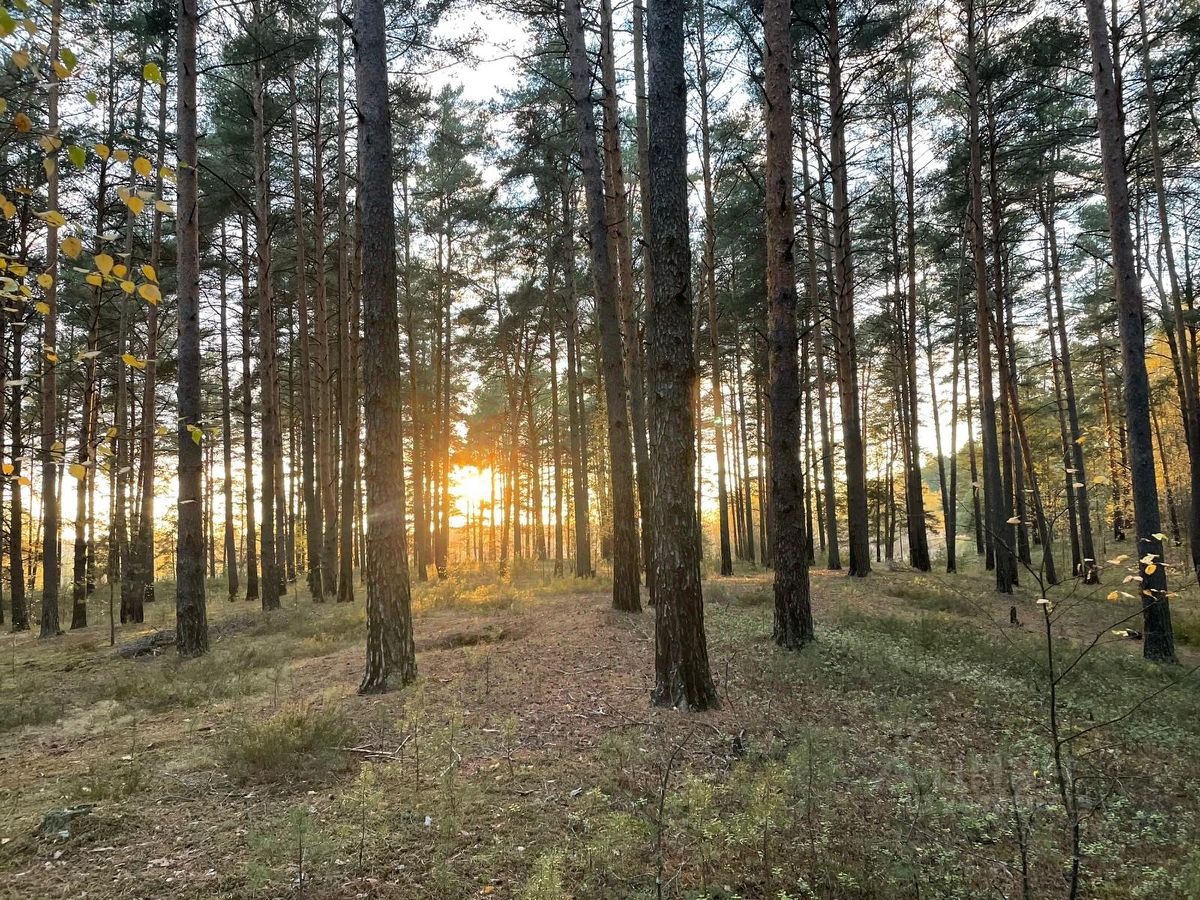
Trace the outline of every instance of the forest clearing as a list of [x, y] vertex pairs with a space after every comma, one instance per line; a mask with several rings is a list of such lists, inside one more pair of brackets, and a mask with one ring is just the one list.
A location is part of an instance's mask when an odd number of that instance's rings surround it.
[[[1065, 817], [1054, 788], [1046, 729], [1048, 707], [1038, 608], [1027, 591], [1014, 596], [1022, 626], [1008, 625], [1008, 605], [979, 576], [886, 572], [866, 583], [814, 569], [814, 608], [824, 625], [820, 640], [798, 657], [771, 647], [769, 583], [761, 572], [706, 582], [706, 626], [722, 707], [696, 716], [651, 707], [653, 616], [612, 612], [602, 580], [551, 579], [530, 566], [507, 584], [481, 572], [417, 591], [414, 601], [420, 683], [405, 693], [355, 696], [364, 607], [294, 603], [263, 618], [235, 602], [212, 606], [213, 647], [203, 662], [180, 663], [173, 652], [127, 660], [103, 648], [98, 627], [70, 635], [49, 653], [26, 636], [4, 647], [0, 715], [0, 803], [5, 811], [0, 856], [0, 895], [7, 897], [507, 897], [522, 898], [655, 897], [658, 876], [668, 897], [946, 897], [1021, 896], [1021, 842], [1026, 845], [1032, 897], [1055, 893], [1070, 855]], [[1200, 815], [1200, 685], [1194, 677], [1071, 747], [1098, 780], [1084, 789], [1094, 807], [1085, 825], [1088, 897], [1192, 897], [1200, 887], [1200, 857], [1193, 843]], [[1060, 708], [1071, 729], [1123, 715], [1174, 677], [1139, 659], [1140, 646], [1105, 629], [1129, 609], [1093, 596], [1073, 607], [1055, 630], [1056, 655], [1070, 660], [1095, 628], [1105, 642], [1065, 684]], [[1183, 619], [1179, 632], [1200, 638], [1200, 618]], [[118, 647], [147, 629], [123, 626]], [[1180, 648], [1186, 666], [1200, 659], [1191, 645]], [[54, 813], [83, 807], [87, 812], [65, 821]], [[169, 611], [149, 604], [148, 624]]]

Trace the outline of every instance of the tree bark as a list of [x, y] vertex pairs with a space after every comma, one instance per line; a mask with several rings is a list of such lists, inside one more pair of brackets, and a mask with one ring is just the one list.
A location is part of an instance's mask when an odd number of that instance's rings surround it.
[[656, 0], [648, 16], [650, 133], [649, 138], [649, 201], [654, 224], [648, 244], [655, 275], [649, 318], [651, 381], [654, 386], [651, 431], [654, 486], [654, 556], [656, 592], [655, 685], [651, 698], [656, 705], [698, 710], [714, 707], [719, 701], [710, 673], [704, 627], [696, 514], [691, 488], [694, 462], [692, 387], [698, 373], [690, 336], [693, 316], [687, 194], [686, 94], [683, 53], [683, 0]]
[[232, 447], [233, 443], [227, 311], [228, 302], [226, 284], [228, 276], [226, 254], [226, 235], [225, 222], [223, 219], [220, 226], [221, 264], [219, 273], [220, 305], [219, 317], [220, 325], [221, 411], [222, 421], [222, 439], [224, 526], [223, 542], [224, 546], [223, 565], [227, 582], [228, 597], [231, 601], [236, 599], [240, 589], [234, 521]]
[[249, 221], [247, 216], [243, 216], [240, 222], [241, 244], [241, 278], [242, 304], [240, 313], [241, 333], [241, 414], [243, 431], [244, 481], [246, 527], [245, 531], [247, 580], [245, 600], [250, 601], [260, 600], [256, 517], [255, 506], [253, 416], [252, 387], [250, 363], [251, 355], [251, 304], [249, 282], [250, 253], [248, 243]]
[[358, 142], [362, 181], [360, 190], [362, 251], [361, 284], [364, 316], [365, 474], [368, 508], [371, 518], [366, 547], [367, 634], [366, 667], [359, 693], [386, 691], [392, 679], [404, 685], [416, 678], [407, 547], [403, 445], [402, 379], [398, 327], [395, 226], [393, 204], [392, 142], [385, 44], [386, 34], [383, 0], [358, 0], [355, 16], [356, 74], [359, 121]]
[[176, 646], [180, 656], [196, 656], [207, 652], [208, 644], [205, 592], [205, 549], [201, 502], [202, 480], [202, 439], [199, 254], [200, 214], [197, 185], [197, 149], [196, 60], [199, 17], [197, 0], [178, 0], [178, 79], [176, 121], [176, 145], [178, 156], [176, 230], [176, 257], [178, 308], [178, 482], [176, 592]]
[[565, 18], [578, 143], [580, 147], [591, 248], [592, 266], [600, 337], [611, 468], [614, 538], [613, 607], [625, 611], [640, 611], [637, 532], [634, 503], [634, 473], [619, 303], [606, 225], [603, 171], [597, 147], [594, 107], [590, 92], [590, 70], [585, 43], [579, 0], [565, 0]]
[[970, 212], [968, 227], [974, 263], [976, 303], [978, 371], [977, 379], [983, 453], [984, 504], [986, 509], [986, 541], [995, 559], [996, 586], [999, 593], [1011, 593], [1013, 585], [1013, 528], [1007, 521], [1009, 517], [1007, 501], [1000, 472], [999, 447], [997, 432], [989, 323], [992, 315], [987, 282], [987, 260], [984, 248], [982, 154], [979, 124], [980, 100], [977, 28], [974, 0], [966, 0], [968, 50], [965, 62], [969, 110], [970, 172]]
[[337, 421], [332, 380], [334, 369], [329, 328], [325, 255], [325, 203], [322, 72], [318, 70], [316, 78], [313, 147], [313, 234], [315, 277], [314, 286], [314, 313], [316, 336], [315, 372], [317, 416], [317, 476], [322, 516], [321, 551], [322, 589], [326, 597], [335, 596], [338, 570], [337, 441], [336, 431]]
[[281, 441], [277, 388], [278, 374], [274, 304], [272, 288], [272, 258], [270, 242], [270, 173], [267, 165], [265, 124], [265, 83], [261, 62], [254, 65], [253, 101], [254, 107], [255, 251], [257, 270], [257, 289], [259, 336], [259, 364], [257, 374], [260, 385], [261, 425], [261, 603], [263, 611], [280, 608], [282, 554], [279, 539], [280, 533], [276, 507], [278, 497], [276, 447]]
[[862, 577], [871, 572], [867, 502], [865, 454], [861, 423], [854, 315], [854, 278], [852, 258], [849, 201], [849, 175], [845, 141], [846, 109], [842, 82], [839, 10], [838, 0], [828, 0], [828, 30], [830, 117], [830, 172], [833, 189], [832, 205], [835, 294], [832, 300], [833, 335], [837, 361], [846, 474], [848, 541], [848, 575]]
[[[770, 375], [771, 529], [774, 554], [774, 642], [788, 649], [798, 649], [814, 639], [803, 505], [804, 481], [800, 458], [800, 390], [797, 351], [797, 294], [795, 280], [795, 222], [793, 192], [790, 6], [789, 0], [764, 0], [764, 84], [766, 100], [766, 190], [769, 371]], [[855, 558], [852, 548], [851, 567], [853, 574], [867, 574], [870, 560]], [[838, 253], [843, 265], [848, 259], [848, 247], [842, 247]], [[864, 532], [854, 537], [866, 541]]]
[[1137, 276], [1129, 218], [1129, 200], [1121, 110], [1114, 76], [1108, 29], [1101, 0], [1086, 0], [1104, 183], [1108, 212], [1118, 323], [1121, 340], [1126, 425], [1128, 432], [1128, 450], [1142, 594], [1144, 634], [1143, 653], [1146, 659], [1161, 662], [1176, 661], [1167, 586], [1149, 409], [1150, 405], [1149, 384], [1145, 360], [1144, 308], [1140, 282]]
[[338, 218], [337, 256], [338, 316], [338, 387], [342, 456], [340, 469], [337, 603], [345, 603], [354, 601], [353, 566], [354, 556], [355, 486], [355, 460], [351, 457], [358, 447], [352, 433], [357, 427], [357, 400], [354, 390], [355, 379], [353, 371], [350, 282], [349, 276], [348, 221], [346, 201], [348, 185], [346, 144], [347, 140], [345, 78], [345, 58], [343, 29], [339, 19], [337, 30], [338, 86], [337, 214]]
[[[54, 279], [43, 295], [48, 310], [44, 317], [42, 341], [43, 349], [39, 354], [41, 373], [40, 400], [41, 423], [40, 446], [42, 461], [42, 516], [43, 520], [42, 567], [43, 575], [40, 638], [61, 635], [59, 615], [60, 568], [59, 555], [59, 501], [56, 482], [59, 468], [63, 462], [63, 451], [56, 448], [57, 406], [57, 357], [51, 360], [57, 341], [57, 315], [58, 227], [51, 223], [48, 227], [46, 241], [46, 269]], [[54, 66], [50, 66], [46, 74], [48, 85], [47, 132], [56, 136], [59, 128], [59, 79]], [[58, 60], [62, 9], [61, 0], [52, 0], [50, 8], [51, 24], [47, 57], [52, 60]], [[47, 168], [47, 209], [57, 212], [59, 200], [59, 183], [56, 165]], [[52, 150], [47, 158], [56, 162], [57, 150]]]
[[590, 516], [583, 409], [581, 390], [578, 377], [579, 361], [579, 315], [575, 271], [575, 258], [571, 193], [567, 179], [564, 175], [561, 191], [564, 278], [566, 283], [565, 334], [566, 348], [569, 449], [571, 459], [575, 548], [575, 577], [588, 577], [592, 575], [590, 533]]
[[303, 193], [300, 171], [300, 148], [298, 128], [299, 107], [294, 72], [289, 73], [289, 92], [292, 105], [291, 127], [292, 153], [293, 209], [296, 249], [295, 298], [298, 325], [301, 434], [301, 481], [305, 527], [307, 582], [313, 602], [323, 602], [325, 592], [321, 552], [323, 541], [323, 512], [319, 502], [316, 479], [315, 406], [313, 391], [312, 341], [307, 294], [307, 256], [302, 198]]
[[709, 102], [709, 76], [705, 30], [704, 3], [697, 4], [697, 59], [700, 118], [701, 159], [704, 213], [704, 246], [702, 262], [704, 292], [707, 302], [711, 379], [711, 399], [717, 472], [719, 536], [719, 571], [722, 576], [731, 576], [733, 571], [730, 534], [724, 418], [716, 276], [716, 231]]

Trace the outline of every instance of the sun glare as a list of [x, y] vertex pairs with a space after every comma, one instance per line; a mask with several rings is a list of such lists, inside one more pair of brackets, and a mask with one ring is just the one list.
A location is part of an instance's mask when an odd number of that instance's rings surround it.
[[[491, 502], [493, 489], [491, 469], [482, 468], [471, 465], [457, 467], [451, 471], [451, 493], [460, 514], [465, 515], [469, 510], [472, 515], [476, 515]], [[456, 516], [452, 518], [452, 526], [459, 527], [464, 523], [460, 516]]]

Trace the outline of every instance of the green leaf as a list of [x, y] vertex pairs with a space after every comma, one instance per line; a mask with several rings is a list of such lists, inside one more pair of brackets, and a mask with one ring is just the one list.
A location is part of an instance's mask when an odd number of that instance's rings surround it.
[[67, 152], [70, 160], [78, 169], [83, 169], [86, 164], [86, 149], [78, 145], [69, 145]]

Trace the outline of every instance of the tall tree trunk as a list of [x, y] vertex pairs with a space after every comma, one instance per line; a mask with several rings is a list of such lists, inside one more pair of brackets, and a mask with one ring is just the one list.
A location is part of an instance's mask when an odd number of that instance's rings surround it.
[[1085, 439], [1080, 425], [1066, 320], [1056, 226], [1054, 185], [1050, 184], [1045, 195], [1043, 226], [1046, 232], [1049, 256], [1049, 264], [1054, 300], [1054, 317], [1069, 429], [1074, 476], [1072, 483], [1079, 530], [1082, 572], [1086, 584], [1097, 584], [1100, 579], [1092, 530], [1087, 470], [1083, 445]]
[[22, 340], [25, 325], [19, 320], [14, 320], [12, 330], [11, 373], [13, 387], [9, 404], [10, 412], [11, 458], [13, 469], [10, 480], [11, 492], [7, 541], [11, 603], [11, 632], [28, 631], [30, 627], [25, 575], [23, 490], [22, 459], [25, 451], [22, 420], [23, 392]]
[[695, 505], [691, 494], [694, 426], [691, 390], [697, 375], [695, 357], [689, 337], [693, 320], [687, 193], [686, 95], [683, 52], [683, 0], [659, 0], [650, 9], [648, 25], [650, 110], [649, 159], [649, 201], [654, 223], [648, 243], [655, 274], [649, 317], [651, 376], [653, 386], [652, 431], [654, 491], [654, 562], [656, 569], [655, 685], [652, 694], [654, 704], [701, 711], [719, 704], [710, 672], [704, 627]]
[[[651, 387], [642, 363], [642, 344], [636, 332], [631, 338], [636, 352], [631, 412], [636, 430], [635, 440], [642, 440], [642, 446], [634, 445], [638, 455], [639, 499], [643, 525], [641, 533], [644, 566], [646, 571], [650, 604], [655, 602], [654, 566], [652, 557], [653, 541], [646, 526], [652, 522], [653, 487], [648, 456], [647, 435], [647, 408]], [[645, 11], [643, 0], [634, 0], [632, 14], [635, 102], [635, 130], [643, 244], [651, 229], [651, 216], [648, 203], [649, 187], [649, 148], [644, 37]], [[653, 291], [652, 262], [648, 253], [643, 253], [642, 284], [643, 297], [649, 298]], [[629, 250], [631, 260], [633, 251], [631, 240]]]
[[410, 166], [407, 162], [402, 166], [401, 195], [403, 215], [403, 286], [407, 352], [409, 367], [410, 395], [410, 417], [412, 424], [412, 441], [413, 525], [414, 543], [413, 552], [418, 581], [425, 582], [428, 578], [428, 526], [425, 511], [425, 475], [426, 467], [424, 453], [426, 424], [421, 403], [423, 394], [420, 382], [420, 353], [415, 317], [415, 303], [411, 282], [411, 240], [412, 224], [410, 210], [410, 191], [409, 186]]
[[[56, 430], [58, 417], [57, 400], [57, 357], [54, 352], [57, 344], [57, 276], [59, 243], [58, 227], [49, 223], [46, 240], [46, 269], [54, 280], [45, 290], [44, 297], [48, 310], [44, 317], [42, 341], [43, 349], [39, 354], [41, 374], [40, 395], [41, 421], [40, 448], [42, 460], [42, 510], [43, 526], [42, 561], [43, 581], [40, 638], [61, 635], [59, 614], [60, 566], [58, 545], [59, 531], [59, 502], [56, 483], [58, 470], [63, 461], [63, 452], [57, 448]], [[59, 127], [59, 78], [53, 65], [45, 74], [48, 84], [47, 132], [57, 136]], [[60, 47], [61, 0], [52, 0], [50, 8], [51, 24], [47, 57], [57, 61]], [[57, 212], [59, 200], [59, 183], [56, 165], [47, 166], [47, 209]], [[56, 160], [57, 150], [51, 150], [47, 157], [53, 164]]]
[[565, 333], [566, 347], [568, 422], [572, 477], [575, 544], [575, 577], [591, 577], [590, 514], [585, 439], [586, 425], [578, 376], [579, 364], [579, 315], [575, 273], [575, 255], [573, 237], [571, 190], [565, 175], [561, 190], [563, 226], [562, 236], [563, 244], [564, 276], [566, 283]]
[[970, 176], [970, 212], [968, 224], [974, 267], [976, 300], [978, 375], [977, 379], [983, 450], [984, 503], [986, 510], [986, 541], [995, 559], [996, 586], [999, 593], [1011, 593], [1013, 585], [1013, 528], [1007, 521], [1009, 517], [1007, 499], [1000, 473], [999, 444], [997, 433], [989, 323], [992, 315], [988, 293], [987, 260], [984, 245], [984, 221], [981, 138], [979, 125], [980, 107], [978, 28], [974, 0], [967, 0], [966, 8], [968, 49], [965, 64], [969, 108]]
[[741, 447], [743, 494], [745, 529], [745, 558], [752, 563], [756, 561], [756, 553], [754, 527], [753, 486], [749, 464], [749, 459], [751, 454], [747, 421], [747, 407], [741, 349], [741, 334], [736, 332], [734, 341], [737, 378], [738, 418]]
[[[803, 509], [804, 481], [800, 458], [800, 390], [797, 353], [797, 295], [795, 282], [791, 75], [790, 3], [785, 0], [766, 0], [764, 7], [764, 75], [766, 102], [766, 156], [767, 288], [769, 308], [769, 336], [771, 449], [771, 530], [774, 552], [774, 642], [788, 649], [799, 649], [814, 638]], [[869, 572], [869, 560], [856, 560], [852, 551], [852, 570], [856, 575]], [[865, 539], [865, 532], [854, 537]]]
[[236, 599], [240, 589], [234, 521], [232, 448], [233, 444], [227, 311], [228, 302], [226, 283], [228, 276], [226, 253], [226, 231], [224, 218], [220, 224], [221, 263], [219, 274], [219, 296], [222, 444], [223, 477], [222, 486], [224, 511], [223, 566], [227, 582], [228, 596], [231, 601]]
[[1140, 282], [1137, 277], [1129, 221], [1129, 198], [1125, 162], [1124, 135], [1102, 0], [1086, 0], [1106, 201], [1108, 209], [1119, 330], [1121, 338], [1126, 421], [1137, 549], [1141, 579], [1144, 631], [1143, 652], [1146, 659], [1173, 663], [1175, 654], [1163, 553], [1159, 506], [1149, 411], [1150, 399], [1145, 357], [1144, 310]]
[[[906, 221], [905, 231], [907, 282], [904, 329], [907, 417], [906, 502], [910, 563], [920, 571], [929, 571], [931, 566], [925, 515], [919, 434], [920, 418], [917, 385], [917, 289], [916, 228], [914, 126], [916, 102], [913, 85], [913, 62], [911, 58], [905, 61], [904, 85], [905, 107], [905, 141], [904, 168]], [[905, 24], [911, 41], [912, 19]], [[934, 415], [936, 424], [937, 413], [935, 405]]]
[[[962, 339], [963, 263], [965, 256], [965, 233], [960, 244], [960, 256], [958, 282], [955, 297], [951, 384], [951, 449], [948, 491], [945, 500], [945, 535], [947, 554], [946, 568], [948, 573], [957, 573], [958, 460], [959, 454], [957, 440], [959, 417], [959, 376]], [[973, 442], [971, 450], [973, 459]]]
[[625, 374], [636, 467], [636, 482], [641, 521], [641, 553], [647, 573], [647, 584], [652, 602], [654, 594], [652, 543], [645, 534], [645, 527], [652, 519], [652, 494], [644, 401], [642, 353], [634, 300], [633, 251], [631, 220], [620, 135], [618, 99], [616, 81], [611, 0], [601, 0], [601, 73], [603, 88], [603, 142], [612, 209], [611, 228], [617, 272], [619, 310], [624, 342]]
[[251, 351], [251, 304], [249, 282], [250, 255], [248, 243], [249, 221], [247, 216], [242, 216], [240, 224], [241, 254], [241, 280], [242, 302], [240, 319], [241, 325], [241, 362], [242, 384], [241, 389], [246, 527], [245, 531], [247, 580], [245, 600], [250, 601], [259, 600], [259, 570], [258, 559], [254, 470], [253, 414], [251, 371], [250, 367]]
[[870, 573], [869, 527], [867, 512], [866, 470], [859, 395], [854, 314], [854, 276], [852, 259], [849, 199], [849, 176], [845, 137], [847, 114], [842, 82], [839, 10], [838, 0], [827, 0], [828, 30], [830, 117], [830, 172], [833, 188], [832, 210], [834, 242], [835, 295], [832, 299], [833, 335], [837, 361], [846, 474], [848, 541], [848, 575], [862, 577]]
[[[1146, 126], [1150, 139], [1150, 150], [1157, 216], [1159, 221], [1159, 245], [1167, 270], [1171, 306], [1170, 317], [1177, 335], [1181, 391], [1184, 403], [1181, 412], [1189, 457], [1190, 489], [1192, 498], [1200, 498], [1200, 379], [1188, 337], [1194, 333], [1194, 323], [1189, 323], [1185, 314], [1168, 209], [1167, 191], [1159, 126], [1159, 102], [1150, 52], [1145, 2], [1137, 5], [1140, 27], [1140, 44], [1144, 90]], [[1189, 544], [1193, 570], [1200, 571], [1200, 502], [1189, 503]]]
[[181, 656], [195, 656], [207, 652], [208, 644], [205, 593], [205, 547], [201, 506], [202, 476], [202, 439], [199, 253], [200, 211], [198, 202], [197, 153], [196, 57], [199, 20], [197, 0], [180, 0], [178, 22], [178, 79], [176, 121], [176, 144], [179, 163], [177, 176], [176, 255], [178, 306], [178, 483], [176, 587], [176, 647]]
[[[147, 314], [145, 349], [145, 366], [142, 389], [138, 484], [138, 519], [129, 567], [130, 576], [123, 586], [123, 605], [126, 584], [130, 593], [129, 606], [136, 611], [134, 621], [141, 621], [141, 606], [145, 600], [153, 600], [156, 564], [154, 505], [155, 448], [157, 405], [157, 370], [158, 304], [151, 304]], [[159, 173], [156, 184], [157, 193], [161, 196], [163, 181], [161, 171], [165, 161], [167, 110], [167, 91], [165, 83], [159, 87], [156, 168]], [[156, 208], [152, 225], [150, 263], [157, 271], [162, 243], [162, 214]], [[164, 38], [163, 59], [168, 56], [169, 42]]]
[[293, 70], [289, 75], [289, 92], [292, 105], [291, 127], [292, 151], [293, 208], [296, 248], [295, 296], [298, 329], [301, 432], [301, 483], [305, 529], [307, 581], [311, 598], [316, 602], [323, 601], [325, 592], [321, 553], [323, 541], [323, 516], [317, 490], [315, 431], [315, 405], [313, 393], [312, 339], [307, 296], [307, 253], [301, 197], [304, 196], [300, 174], [300, 148], [298, 128], [299, 105], [295, 83], [295, 74]]
[[697, 5], [697, 60], [700, 119], [701, 164], [704, 212], [703, 289], [707, 302], [714, 437], [717, 473], [719, 525], [719, 571], [722, 576], [731, 576], [733, 572], [729, 526], [729, 508], [725, 452], [725, 439], [718, 312], [716, 280], [716, 234], [714, 184], [710, 127], [708, 57], [703, 3]]
[[255, 251], [256, 260], [259, 337], [259, 364], [257, 373], [260, 385], [261, 425], [261, 606], [265, 611], [279, 608], [284, 563], [277, 507], [279, 490], [277, 483], [276, 448], [281, 442], [277, 387], [278, 375], [270, 234], [270, 182], [266, 151], [265, 84], [261, 62], [254, 65], [253, 103], [254, 107]]
[[809, 171], [809, 141], [807, 135], [807, 119], [803, 106], [803, 92], [798, 97], [801, 125], [800, 129], [802, 188], [807, 264], [807, 287], [810, 307], [814, 310], [813, 341], [818, 402], [818, 422], [820, 431], [824, 510], [826, 565], [828, 569], [837, 570], [841, 568], [834, 475], [834, 461], [829, 418], [826, 367], [827, 352], [825, 338], [824, 318], [821, 313], [818, 261], [815, 236], [816, 227], [812, 201], [812, 186]]
[[[88, 313], [87, 344], [79, 438], [74, 470], [76, 510], [74, 526], [71, 630], [87, 626], [88, 558], [91, 547], [87, 531], [92, 514], [89, 505], [96, 474], [93, 446], [100, 394], [98, 354], [99, 350], [99, 323], [102, 300], [102, 285], [97, 285], [92, 293], [92, 303]], [[107, 164], [102, 166], [98, 181], [97, 200], [97, 235], [102, 231], [107, 187]]]
[[[132, 299], [123, 295], [119, 305], [115, 364], [116, 374], [113, 420], [114, 441], [113, 516], [109, 571], [120, 580], [120, 619], [122, 623], [139, 622], [143, 619], [142, 595], [130, 588], [130, 572], [132, 563], [128, 516], [132, 434], [129, 427], [131, 402], [129, 372], [124, 357], [128, 350]], [[135, 135], [140, 141], [146, 83], [143, 78], [138, 84], [135, 102]], [[136, 218], [132, 209], [127, 209], [124, 248], [128, 259], [132, 259]], [[130, 171], [128, 188], [134, 190], [136, 171]]]
[[344, 37], [340, 20], [337, 29], [338, 86], [337, 208], [338, 357], [338, 388], [342, 457], [340, 469], [337, 603], [354, 601], [353, 579], [355, 500], [355, 460], [351, 457], [357, 446], [352, 434], [356, 427], [357, 398], [354, 389], [350, 295], [347, 199], [348, 183], [346, 144], [347, 140]]
[[335, 391], [332, 382], [334, 367], [329, 329], [325, 253], [326, 249], [323, 117], [323, 74], [319, 69], [316, 76], [313, 147], [313, 234], [315, 277], [314, 284], [314, 312], [316, 339], [314, 378], [316, 385], [317, 424], [316, 443], [317, 478], [321, 504], [321, 585], [325, 598], [336, 596], [338, 567], [337, 444], [337, 418], [334, 406]]
[[549, 314], [549, 355], [551, 398], [551, 430], [554, 502], [554, 557], [553, 574], [557, 577], [564, 575], [563, 487], [561, 449], [557, 335], [555, 329], [557, 309]]
[[637, 532], [634, 504], [634, 476], [619, 299], [606, 226], [603, 170], [597, 147], [594, 108], [590, 93], [590, 71], [579, 4], [579, 0], [565, 0], [565, 24], [570, 60], [572, 92], [575, 108], [577, 138], [580, 146], [591, 247], [592, 265], [601, 346], [611, 468], [614, 538], [613, 607], [620, 610], [635, 611], [640, 609]]
[[367, 628], [366, 668], [359, 692], [370, 693], [386, 690], [392, 678], [405, 685], [417, 677], [412, 627], [406, 528], [402, 408], [403, 378], [400, 370], [393, 195], [392, 142], [385, 44], [386, 34], [383, 0], [358, 0], [355, 16], [356, 74], [359, 126], [358, 139], [361, 179], [362, 293], [365, 331], [364, 362], [367, 503], [371, 518], [366, 554]]

